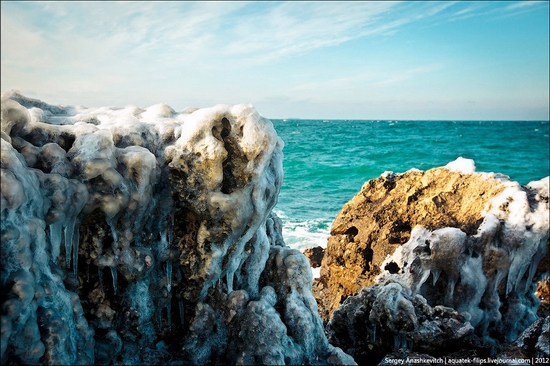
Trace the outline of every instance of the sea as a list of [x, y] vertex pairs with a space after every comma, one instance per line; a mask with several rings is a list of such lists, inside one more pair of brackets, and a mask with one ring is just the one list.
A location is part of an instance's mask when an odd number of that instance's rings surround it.
[[275, 129], [284, 142], [284, 182], [274, 211], [283, 220], [283, 236], [287, 245], [300, 250], [317, 246], [325, 247], [332, 223], [344, 204], [357, 194], [365, 182], [378, 177], [386, 171], [402, 173], [414, 168], [424, 170], [444, 166], [460, 157], [474, 160], [477, 172], [489, 172], [500, 173], [524, 185], [550, 175], [549, 160], [549, 121], [419, 121], [397, 120], [342, 120], [272, 119]]

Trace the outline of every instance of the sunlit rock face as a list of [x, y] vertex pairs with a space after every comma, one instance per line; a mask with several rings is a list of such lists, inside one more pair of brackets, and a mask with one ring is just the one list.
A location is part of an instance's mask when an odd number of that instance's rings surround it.
[[1, 363], [26, 364], [107, 364], [111, 362], [129, 364], [195, 363], [293, 364], [302, 363], [353, 363], [350, 357], [327, 342], [311, 291], [311, 272], [305, 256], [284, 246], [280, 221], [272, 212], [283, 180], [282, 143], [270, 121], [260, 116], [251, 105], [222, 106], [176, 112], [164, 103], [144, 109], [133, 106], [109, 108], [60, 107], [10, 92], [2, 94], [1, 153], [2, 316]]
[[[536, 320], [540, 301], [535, 295], [537, 284], [547, 271], [549, 222], [549, 177], [522, 186], [505, 177], [489, 173], [476, 173], [473, 160], [460, 159], [444, 167], [423, 172], [413, 171], [398, 175], [388, 174], [366, 183], [360, 193], [344, 206], [334, 224], [322, 265], [320, 279], [314, 289], [323, 314], [329, 314], [337, 302], [345, 301], [332, 315], [327, 327], [330, 342], [349, 352], [360, 363], [372, 357], [378, 358], [401, 347], [435, 356], [447, 355], [456, 348], [476, 349], [477, 355], [495, 355], [504, 345], [512, 342]], [[349, 267], [349, 272], [358, 273], [355, 277], [340, 277]], [[359, 291], [352, 286], [365, 287]]]

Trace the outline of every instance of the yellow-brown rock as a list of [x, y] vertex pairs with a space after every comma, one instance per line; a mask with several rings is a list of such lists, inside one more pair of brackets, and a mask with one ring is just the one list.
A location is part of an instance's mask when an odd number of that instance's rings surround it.
[[[479, 226], [483, 220], [483, 213], [491, 199], [500, 194], [510, 181], [494, 174], [469, 172], [443, 167], [424, 171], [412, 170], [402, 174], [386, 173], [376, 179], [366, 182], [359, 193], [346, 204], [336, 218], [332, 227], [321, 269], [320, 278], [315, 280], [313, 289], [322, 319], [328, 320], [333, 312], [348, 297], [358, 294], [361, 289], [374, 284], [376, 277], [385, 269], [380, 267], [387, 256], [392, 255], [396, 249], [410, 239], [411, 230], [416, 226], [420, 225], [431, 231], [447, 227], [458, 228], [469, 236], [476, 234]], [[391, 269], [391, 262], [385, 270], [398, 272], [399, 268]]]

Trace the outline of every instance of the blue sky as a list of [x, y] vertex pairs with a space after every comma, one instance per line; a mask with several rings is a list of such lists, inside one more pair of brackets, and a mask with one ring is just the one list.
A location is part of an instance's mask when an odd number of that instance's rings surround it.
[[89, 107], [138, 105], [144, 107], [164, 101], [178, 111], [190, 106], [206, 107], [218, 104], [252, 103], [261, 114], [269, 118], [380, 119], [549, 120], [549, 3], [545, 1], [373, 2], [314, 2], [43, 2], [1, 1], [1, 90], [19, 89], [23, 94], [55, 104], [84, 105]]

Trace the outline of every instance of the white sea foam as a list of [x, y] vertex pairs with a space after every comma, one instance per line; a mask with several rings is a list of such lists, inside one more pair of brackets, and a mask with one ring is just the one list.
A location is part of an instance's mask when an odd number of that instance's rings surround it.
[[319, 246], [325, 248], [327, 245], [327, 240], [330, 234], [330, 229], [332, 222], [325, 219], [320, 219], [300, 221], [294, 221], [283, 214], [279, 215], [279, 211], [275, 213], [281, 218], [283, 223], [283, 236], [287, 245], [294, 249], [302, 250], [308, 248]]

